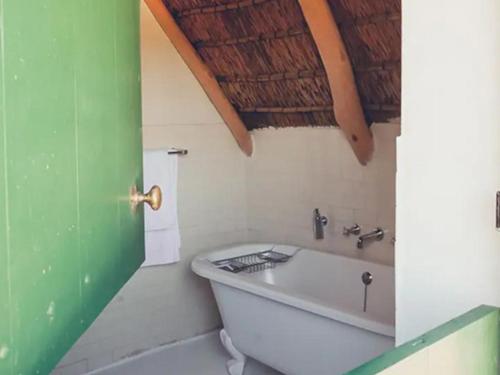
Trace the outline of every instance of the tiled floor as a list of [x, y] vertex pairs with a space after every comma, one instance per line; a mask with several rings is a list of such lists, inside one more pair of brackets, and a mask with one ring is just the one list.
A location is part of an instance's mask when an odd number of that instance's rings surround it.
[[[96, 371], [90, 374], [95, 375], [204, 375], [227, 375], [225, 364], [229, 357], [221, 345], [218, 338], [218, 333], [201, 336], [197, 338], [146, 353], [133, 359], [126, 360], [119, 364], [109, 368]], [[260, 364], [255, 361], [249, 361], [244, 375], [281, 375], [281, 374]]]

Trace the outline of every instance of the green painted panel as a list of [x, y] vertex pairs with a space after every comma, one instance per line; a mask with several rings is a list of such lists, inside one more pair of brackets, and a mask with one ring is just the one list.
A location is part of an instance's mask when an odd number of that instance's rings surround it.
[[[382, 373], [386, 370], [424, 350], [433, 350], [434, 345], [443, 343], [448, 339], [451, 350], [457, 351], [453, 359], [456, 363], [450, 365], [460, 369], [461, 373], [474, 374], [495, 375], [499, 372], [500, 346], [500, 312], [499, 308], [488, 306], [481, 306], [465, 314], [448, 322], [409, 342], [385, 353], [380, 356], [349, 372], [345, 375], [372, 375]], [[430, 366], [435, 365], [430, 362]]]
[[[117, 4], [115, 22], [116, 29], [123, 31], [116, 35], [117, 39], [115, 53], [118, 61], [126, 61], [135, 67], [131, 70], [124, 65], [119, 66], [115, 73], [122, 79], [117, 80], [116, 90], [118, 99], [124, 109], [116, 112], [117, 123], [122, 125], [117, 128], [118, 138], [122, 140], [118, 146], [118, 153], [120, 157], [118, 161], [118, 181], [122, 196], [126, 197], [129, 193], [123, 188], [132, 181], [143, 189], [147, 190], [151, 187], [143, 187], [142, 172], [143, 158], [142, 145], [137, 139], [142, 139], [142, 128], [136, 125], [142, 123], [142, 116], [141, 107], [133, 104], [141, 102], [141, 68], [140, 53], [135, 51], [140, 51], [140, 34], [128, 26], [140, 18], [140, 7], [124, 7], [121, 0], [116, 0]], [[119, 209], [119, 219], [121, 231], [134, 236], [133, 238], [122, 236], [120, 251], [126, 255], [121, 257], [117, 267], [126, 270], [125, 275], [135, 271], [134, 263], [142, 264], [144, 260], [144, 253], [135, 251], [134, 243], [144, 243], [144, 231], [138, 231], [133, 229], [139, 227], [143, 228], [143, 211], [144, 207], [140, 208], [140, 215], [131, 217], [127, 199], [122, 199]], [[134, 257], [134, 262], [128, 260]]]
[[[9, 352], [11, 351], [10, 312], [9, 279], [9, 271], [8, 267], [9, 261], [9, 243], [7, 237], [7, 215], [5, 203], [8, 199], [8, 195], [6, 190], [5, 169], [6, 162], [5, 145], [5, 133], [4, 118], [5, 114], [4, 95], [4, 91], [3, 66], [0, 66], [0, 165], [0, 318], [0, 374], [8, 374], [12, 372], [13, 357]], [[3, 61], [3, 27], [0, 28], [0, 61]], [[0, 27], [4, 23], [1, 17], [3, 13], [0, 7]]]
[[[139, 6], [129, 6], [135, 2], [91, 0], [79, 2], [77, 12], [80, 16], [75, 27], [79, 30], [76, 42], [77, 47], [78, 105], [78, 138], [80, 198], [81, 221], [80, 225], [81, 237], [80, 248], [83, 259], [83, 292], [85, 301], [90, 301], [97, 310], [102, 309], [117, 291], [120, 284], [126, 282], [144, 260], [144, 251], [137, 251], [137, 243], [144, 243], [143, 232], [136, 229], [144, 227], [142, 209], [135, 215], [131, 214], [128, 199], [129, 188], [135, 183], [142, 188], [142, 154], [141, 131], [140, 90], [140, 85], [129, 86], [130, 75], [137, 77], [140, 70], [139, 45], [134, 42], [139, 36], [138, 29], [129, 27], [137, 24], [139, 17]], [[124, 48], [129, 52], [125, 58], [118, 53], [120, 38], [122, 34], [131, 34]], [[128, 10], [133, 16], [123, 20], [123, 9]], [[91, 307], [88, 319], [92, 320], [95, 314]], [[122, 88], [136, 93], [121, 93]], [[102, 97], [110, 99], [102, 106]], [[94, 217], [93, 212], [101, 212], [100, 217]], [[104, 244], [106, 256], [101, 256]], [[116, 277], [120, 278], [120, 283], [116, 284]], [[114, 228], [114, 232], [109, 231], [110, 226]], [[94, 284], [102, 285], [95, 289]]]
[[[3, 157], [0, 214], [0, 270], [0, 294], [7, 303], [0, 304], [0, 313], [10, 318], [0, 322], [0, 374], [47, 374], [140, 265], [144, 256], [142, 211], [132, 214], [128, 204], [128, 191], [133, 183], [141, 183], [142, 165], [139, 75], [139, 4], [137, 0], [0, 0], [2, 31], [2, 115], [0, 125], [0, 152]], [[2, 345], [9, 349], [2, 359]], [[122, 88], [136, 92], [121, 93]]]

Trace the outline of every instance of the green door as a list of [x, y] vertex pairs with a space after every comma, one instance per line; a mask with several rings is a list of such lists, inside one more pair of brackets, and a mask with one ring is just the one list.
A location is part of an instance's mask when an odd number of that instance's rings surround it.
[[129, 204], [129, 190], [134, 183], [142, 190], [142, 168], [140, 74], [139, 0], [0, 0], [0, 374], [47, 374], [88, 327], [115, 294], [144, 261], [143, 208], [133, 214]]

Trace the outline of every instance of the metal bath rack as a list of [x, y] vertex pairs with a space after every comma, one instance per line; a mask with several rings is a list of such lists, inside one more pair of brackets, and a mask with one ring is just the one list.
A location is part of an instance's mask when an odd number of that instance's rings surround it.
[[262, 271], [266, 269], [275, 268], [277, 264], [285, 263], [289, 261], [292, 256], [275, 251], [273, 249], [260, 252], [245, 255], [211, 262], [218, 268], [229, 272], [236, 273], [244, 272], [251, 273]]

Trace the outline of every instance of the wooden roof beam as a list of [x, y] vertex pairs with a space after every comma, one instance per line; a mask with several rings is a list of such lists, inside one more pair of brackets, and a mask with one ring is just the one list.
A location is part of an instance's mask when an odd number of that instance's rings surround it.
[[[285, 72], [279, 72], [264, 74], [251, 75], [245, 74], [223, 75], [217, 75], [216, 78], [219, 83], [231, 83], [240, 82], [245, 83], [278, 81], [295, 80], [317, 78], [326, 78], [326, 72], [321, 68], [319, 69], [302, 70]], [[356, 73], [365, 73], [386, 71], [390, 71], [400, 69], [401, 65], [400, 60], [390, 60], [385, 62], [362, 65], [353, 67]]]
[[217, 13], [239, 9], [245, 8], [257, 5], [268, 2], [273, 0], [240, 0], [235, 2], [226, 4], [211, 5], [188, 9], [183, 10], [179, 11], [176, 15], [177, 18], [185, 17], [194, 15], [203, 14]]
[[343, 130], [357, 158], [362, 165], [366, 165], [372, 158], [374, 151], [374, 145], [373, 136], [366, 122], [358, 91], [356, 85], [352, 66], [338, 27], [327, 0], [299, 0], [302, 11], [318, 49], [327, 74], [334, 102], [333, 109], [340, 128]]
[[225, 75], [215, 76], [219, 83], [257, 83], [278, 81], [295, 80], [303, 79], [326, 78], [326, 74], [323, 69], [317, 69], [315, 70], [305, 70], [286, 72], [280, 72], [269, 74], [247, 75], [231, 75], [223, 76]]
[[204, 90], [231, 132], [242, 150], [246, 155], [251, 156], [253, 152], [253, 143], [250, 135], [239, 115], [222, 90], [215, 77], [203, 61], [188, 39], [179, 27], [171, 14], [161, 0], [145, 0], [145, 2], [163, 30]]
[[283, 39], [300, 36], [309, 33], [309, 29], [306, 27], [302, 28], [294, 28], [286, 30], [275, 32], [258, 34], [258, 35], [234, 38], [223, 40], [200, 40], [193, 43], [196, 48], [205, 48], [227, 46], [236, 45], [259, 42], [264, 41], [270, 40]]
[[251, 107], [241, 108], [240, 111], [242, 113], [296, 113], [319, 112], [331, 112], [331, 106], [303, 106], [301, 107]]
[[394, 12], [392, 13], [388, 13], [376, 14], [366, 17], [362, 17], [348, 18], [338, 21], [338, 26], [342, 29], [350, 27], [363, 26], [372, 24], [390, 22], [401, 21], [401, 12]]

